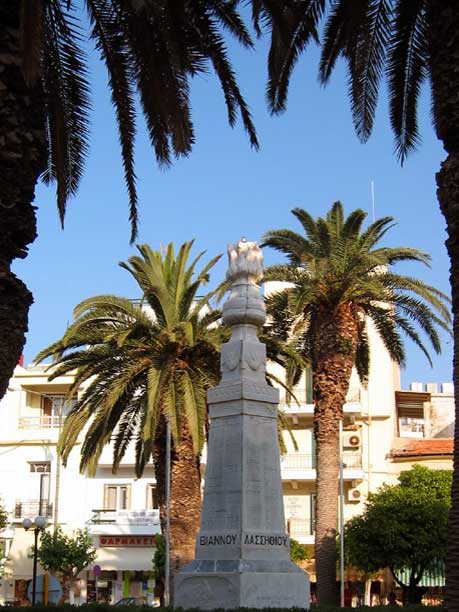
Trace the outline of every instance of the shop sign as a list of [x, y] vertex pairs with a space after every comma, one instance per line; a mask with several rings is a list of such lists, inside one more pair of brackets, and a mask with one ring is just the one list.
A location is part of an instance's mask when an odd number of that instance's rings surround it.
[[155, 540], [154, 536], [116, 536], [109, 535], [105, 536], [100, 536], [100, 547], [151, 547], [155, 545]]
[[122, 524], [142, 526], [148, 526], [159, 525], [159, 510], [146, 510], [132, 511], [120, 510], [116, 512], [116, 520], [117, 524]]

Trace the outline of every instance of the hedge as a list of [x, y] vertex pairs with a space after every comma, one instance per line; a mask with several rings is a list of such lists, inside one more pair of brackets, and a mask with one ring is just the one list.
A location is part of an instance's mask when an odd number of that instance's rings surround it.
[[[132, 612], [134, 611], [145, 612], [154, 610], [156, 612], [174, 612], [174, 608], [153, 608], [149, 606], [114, 606], [106, 604], [89, 603], [81, 605], [77, 609], [82, 612], [116, 612]], [[40, 604], [34, 606], [34, 612], [67, 612], [76, 612], [76, 607], [68, 604], [57, 606], [47, 606]], [[348, 608], [349, 611], [362, 612], [388, 612], [388, 606], [384, 605], [370, 607], [366, 606], [362, 606], [355, 608]], [[433, 606], [416, 605], [409, 605], [402, 608], [403, 612], [432, 612]], [[342, 608], [335, 606], [327, 606], [311, 605], [310, 612], [341, 612]], [[270, 609], [274, 612], [304, 612], [304, 610], [298, 608]], [[260, 609], [251, 608], [238, 608], [230, 612], [257, 612]], [[8, 606], [8, 612], [24, 612], [24, 607]], [[434, 607], [436, 612], [441, 612], [445, 610], [442, 606]], [[200, 612], [197, 608], [190, 612]], [[181, 609], [175, 609], [176, 612]], [[390, 609], [395, 610], [392, 606]]]

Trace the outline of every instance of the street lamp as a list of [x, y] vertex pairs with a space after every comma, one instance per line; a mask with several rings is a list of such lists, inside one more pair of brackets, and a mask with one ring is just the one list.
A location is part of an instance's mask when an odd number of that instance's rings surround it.
[[34, 530], [34, 542], [33, 565], [32, 590], [32, 605], [35, 605], [36, 595], [36, 588], [37, 566], [37, 556], [38, 536], [40, 532], [46, 528], [47, 524], [47, 518], [42, 516], [36, 516], [33, 521], [29, 518], [23, 519], [22, 524], [25, 531], [27, 531], [31, 528], [35, 529]]

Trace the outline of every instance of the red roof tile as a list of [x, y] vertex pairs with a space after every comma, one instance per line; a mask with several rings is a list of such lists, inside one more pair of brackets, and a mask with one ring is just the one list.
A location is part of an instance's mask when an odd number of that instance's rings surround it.
[[453, 455], [453, 438], [443, 438], [441, 439], [411, 440], [401, 448], [392, 449], [390, 455], [392, 457], [408, 457], [421, 456], [444, 455]]

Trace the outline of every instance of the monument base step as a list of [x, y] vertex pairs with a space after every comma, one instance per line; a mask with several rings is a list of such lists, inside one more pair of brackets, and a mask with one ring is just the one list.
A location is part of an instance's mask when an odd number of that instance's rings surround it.
[[[204, 610], [225, 609], [233, 609], [242, 607], [259, 608], [310, 608], [310, 584], [308, 575], [291, 561], [242, 561], [195, 561], [181, 570], [174, 578], [174, 606], [186, 609], [197, 608]], [[228, 571], [221, 571], [223, 565]], [[270, 564], [272, 572], [267, 568]]]

